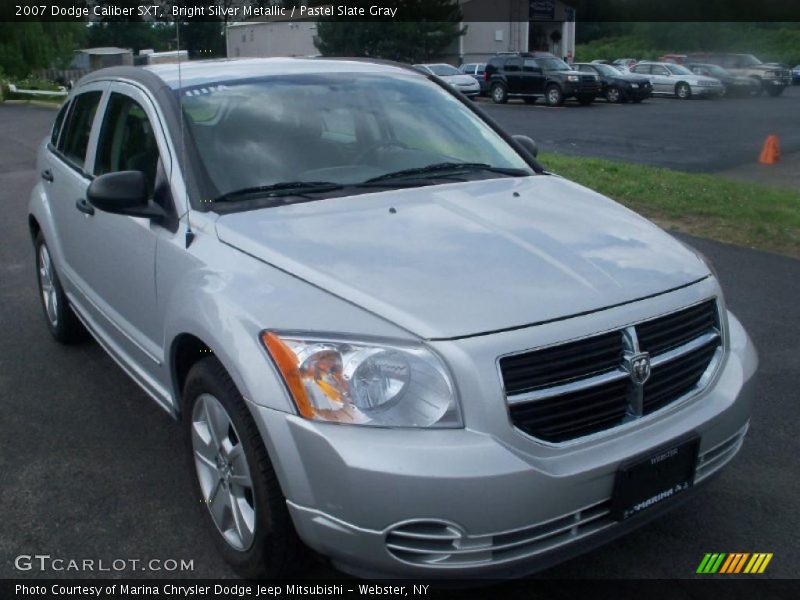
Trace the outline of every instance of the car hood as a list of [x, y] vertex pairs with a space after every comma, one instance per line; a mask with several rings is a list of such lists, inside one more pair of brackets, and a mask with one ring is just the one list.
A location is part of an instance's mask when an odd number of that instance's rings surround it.
[[425, 339], [452, 338], [528, 325], [617, 305], [677, 288], [707, 277], [708, 269], [694, 253], [653, 224], [607, 198], [557, 176], [542, 175], [522, 178], [504, 178], [373, 193], [223, 215], [216, 222], [219, 240], [385, 318]]
[[709, 82], [719, 84], [720, 80], [715, 78], [706, 76], [698, 75], [676, 75], [675, 77], [686, 81], [692, 84], [703, 82]]

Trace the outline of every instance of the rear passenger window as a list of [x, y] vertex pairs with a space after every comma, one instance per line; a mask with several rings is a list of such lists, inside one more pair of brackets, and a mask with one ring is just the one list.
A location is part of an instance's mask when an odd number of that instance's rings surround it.
[[650, 66], [648, 65], [637, 65], [631, 70], [634, 72], [640, 74], [649, 74], [650, 72]]
[[66, 124], [64, 133], [60, 136], [58, 148], [69, 161], [80, 167], [84, 165], [89, 138], [93, 121], [102, 93], [98, 90], [78, 95], [73, 101], [73, 106]]
[[66, 102], [59, 111], [57, 115], [52, 129], [50, 141], [53, 146], [56, 147], [58, 142], [59, 134], [64, 121], [65, 117], [69, 110], [70, 102]]
[[511, 72], [517, 72], [521, 71], [522, 67], [522, 59], [508, 59], [505, 64], [505, 70]]
[[147, 181], [150, 197], [153, 193], [159, 157], [159, 152], [153, 128], [143, 108], [135, 101], [127, 96], [112, 92], [101, 129], [94, 169], [95, 176], [111, 172], [132, 170], [144, 173]]

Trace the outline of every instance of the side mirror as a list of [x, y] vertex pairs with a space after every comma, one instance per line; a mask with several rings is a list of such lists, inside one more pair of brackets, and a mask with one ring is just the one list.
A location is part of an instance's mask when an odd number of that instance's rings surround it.
[[534, 140], [527, 136], [523, 135], [513, 135], [513, 139], [520, 145], [530, 154], [535, 158], [538, 154], [538, 146]]
[[96, 177], [89, 186], [86, 195], [87, 199], [91, 205], [100, 210], [110, 213], [136, 217], [159, 218], [166, 216], [164, 210], [159, 206], [148, 200], [148, 189], [145, 175], [139, 171], [121, 171], [106, 174]]

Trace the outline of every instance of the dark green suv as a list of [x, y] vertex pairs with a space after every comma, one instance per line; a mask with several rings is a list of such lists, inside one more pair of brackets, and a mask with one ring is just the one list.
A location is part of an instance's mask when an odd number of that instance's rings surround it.
[[505, 103], [510, 98], [520, 98], [531, 104], [542, 96], [548, 106], [561, 106], [567, 98], [575, 97], [581, 105], [591, 104], [601, 91], [601, 83], [597, 75], [576, 71], [565, 62], [550, 53], [541, 52], [513, 53], [499, 54], [490, 59], [486, 66], [485, 77], [490, 96], [495, 103]]

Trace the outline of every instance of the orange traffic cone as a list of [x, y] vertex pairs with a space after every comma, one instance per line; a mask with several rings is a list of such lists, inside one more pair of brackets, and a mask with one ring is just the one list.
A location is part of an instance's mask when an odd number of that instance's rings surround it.
[[780, 148], [779, 139], [777, 135], [772, 134], [767, 136], [761, 152], [759, 156], [759, 163], [768, 165], [777, 163], [780, 159]]

